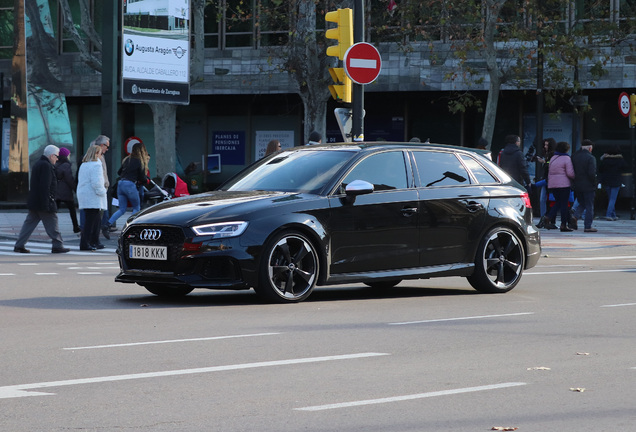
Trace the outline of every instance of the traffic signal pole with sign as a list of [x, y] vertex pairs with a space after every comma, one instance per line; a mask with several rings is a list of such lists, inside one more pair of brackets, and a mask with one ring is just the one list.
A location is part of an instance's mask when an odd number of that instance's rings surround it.
[[[325, 15], [325, 21], [336, 23], [337, 28], [328, 28], [324, 36], [328, 39], [333, 39], [337, 41], [336, 45], [327, 47], [326, 54], [344, 60], [347, 53], [352, 46], [364, 42], [364, 0], [354, 0], [354, 6], [353, 11], [347, 8], [329, 12]], [[329, 87], [332, 97], [336, 100], [351, 104], [351, 137], [353, 141], [364, 141], [364, 84], [369, 83], [355, 80], [346, 67], [329, 68], [329, 72], [335, 83]], [[355, 58], [357, 63], [365, 63], [365, 59]], [[380, 62], [378, 54], [377, 68], [379, 73]], [[349, 137], [344, 136], [347, 142]]]
[[636, 123], [636, 93], [629, 96], [630, 102], [630, 111], [629, 115], [630, 125], [630, 137], [631, 159], [632, 187], [631, 207], [630, 218], [633, 221], [636, 217], [636, 186], [635, 159]]
[[[355, 82], [353, 86], [352, 123], [352, 131], [353, 141], [364, 141], [364, 86]], [[354, 0], [354, 24], [353, 35], [354, 43], [364, 42], [364, 0]]]

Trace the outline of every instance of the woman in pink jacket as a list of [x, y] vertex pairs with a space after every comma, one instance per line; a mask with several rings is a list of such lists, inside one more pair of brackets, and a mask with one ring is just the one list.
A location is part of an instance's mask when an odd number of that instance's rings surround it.
[[551, 222], [555, 217], [558, 210], [561, 214], [561, 224], [560, 231], [565, 232], [574, 231], [568, 227], [569, 213], [568, 205], [572, 181], [576, 175], [568, 152], [571, 146], [566, 142], [557, 142], [554, 154], [550, 160], [548, 176], [548, 188], [555, 198], [555, 203], [551, 209], [543, 216], [542, 220], [548, 229], [553, 229], [557, 227]]

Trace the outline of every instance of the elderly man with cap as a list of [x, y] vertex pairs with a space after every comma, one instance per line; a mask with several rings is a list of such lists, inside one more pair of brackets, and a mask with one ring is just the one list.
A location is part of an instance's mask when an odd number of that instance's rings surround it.
[[56, 203], [57, 179], [54, 166], [59, 154], [59, 148], [53, 145], [45, 146], [42, 157], [31, 167], [30, 188], [27, 201], [28, 213], [14, 247], [14, 252], [21, 253], [27, 253], [31, 251], [25, 248], [26, 243], [41, 220], [47, 233], [52, 240], [52, 253], [68, 253], [70, 249], [64, 247], [63, 240], [58, 226], [57, 209]]

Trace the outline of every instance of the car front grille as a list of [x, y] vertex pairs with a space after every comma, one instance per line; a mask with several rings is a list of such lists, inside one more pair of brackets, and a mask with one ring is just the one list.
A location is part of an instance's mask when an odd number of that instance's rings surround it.
[[[129, 270], [135, 270], [165, 272], [175, 272], [179, 256], [182, 250], [183, 244], [185, 240], [185, 236], [182, 229], [177, 227], [151, 226], [146, 226], [140, 225], [132, 227], [123, 234], [122, 249], [123, 257]], [[167, 246], [167, 260], [130, 259], [128, 251], [131, 244], [135, 245], [154, 246]], [[161, 229], [161, 237], [157, 240], [140, 240], [140, 233], [146, 228]]]

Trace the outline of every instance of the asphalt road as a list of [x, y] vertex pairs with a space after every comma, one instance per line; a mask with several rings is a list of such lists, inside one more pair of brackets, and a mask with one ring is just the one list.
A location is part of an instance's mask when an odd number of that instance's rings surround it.
[[11, 241], [0, 242], [0, 431], [9, 431], [353, 431], [486, 431], [498, 426], [527, 431], [602, 431], [633, 430], [636, 419], [636, 345], [633, 338], [636, 325], [636, 247], [631, 227], [595, 236], [573, 233], [544, 232], [544, 256], [513, 291], [502, 295], [481, 295], [472, 290], [464, 279], [454, 278], [404, 282], [382, 295], [359, 285], [319, 288], [308, 302], [292, 305], [261, 305], [253, 292], [197, 291], [179, 301], [168, 301], [149, 295], [139, 286], [113, 283], [118, 266], [112, 248], [100, 253], [49, 254], [50, 244], [43, 244], [43, 254], [22, 255], [10, 253]]

